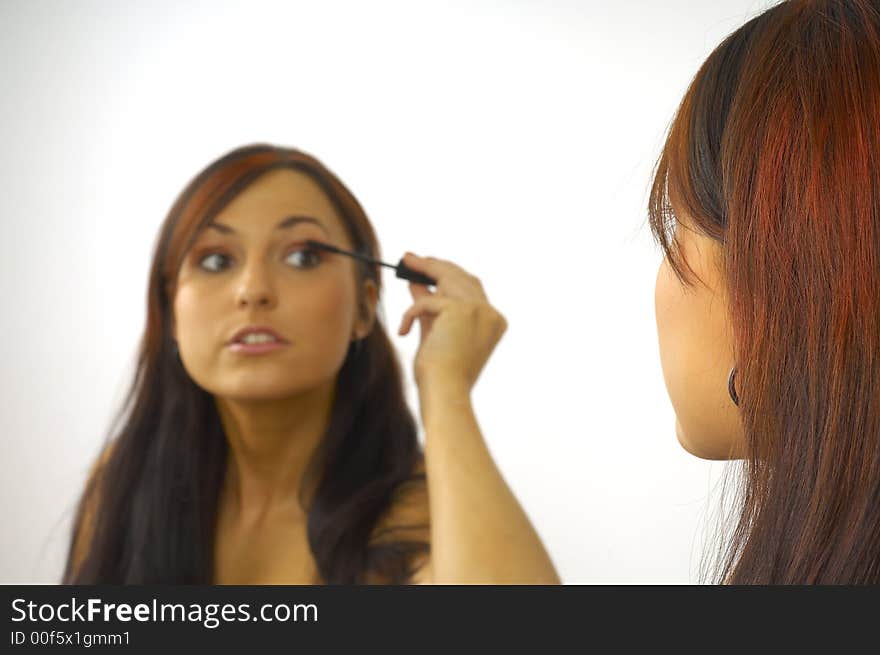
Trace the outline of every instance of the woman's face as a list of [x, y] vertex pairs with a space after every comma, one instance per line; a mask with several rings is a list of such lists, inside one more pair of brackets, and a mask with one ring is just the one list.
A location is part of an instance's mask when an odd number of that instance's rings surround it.
[[[676, 416], [676, 432], [680, 443], [690, 453], [706, 459], [725, 459], [741, 457], [743, 437], [739, 411], [729, 396], [727, 384], [730, 371], [735, 364], [735, 352], [727, 299], [721, 269], [721, 246], [716, 240], [698, 233], [682, 225], [677, 225], [676, 232], [682, 255], [698, 278], [693, 287], [686, 287], [680, 282], [665, 258], [658, 271], [655, 290], [655, 308], [662, 368], [666, 385]], [[737, 392], [742, 392], [737, 378]]]
[[[352, 247], [335, 207], [316, 182], [305, 173], [284, 169], [265, 173], [232, 200], [199, 235], [180, 267], [173, 303], [174, 333], [185, 370], [199, 386], [218, 397], [240, 400], [282, 399], [332, 382], [341, 367], [351, 341], [366, 336], [371, 328], [377, 288], [371, 280], [363, 283], [368, 316], [359, 311], [355, 264], [349, 257], [303, 250], [302, 241], [313, 239], [348, 249]], [[279, 348], [258, 354], [242, 352], [240, 346], [229, 345], [235, 334], [248, 326], [267, 326], [285, 340]]]

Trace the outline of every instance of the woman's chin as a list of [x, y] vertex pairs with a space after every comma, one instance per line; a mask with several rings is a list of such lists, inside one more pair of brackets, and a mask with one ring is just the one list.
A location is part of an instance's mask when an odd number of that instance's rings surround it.
[[289, 394], [272, 393], [266, 392], [261, 393], [253, 392], [242, 392], [238, 393], [227, 394], [217, 397], [229, 402], [248, 403], [274, 402], [284, 400], [290, 398]]
[[264, 379], [258, 379], [251, 381], [243, 380], [236, 384], [219, 386], [208, 390], [216, 399], [234, 402], [269, 402], [289, 399], [308, 391], [308, 386], [301, 386], [282, 383], [273, 383]]
[[736, 441], [733, 437], [714, 435], [710, 437], [697, 431], [693, 432], [699, 436], [695, 437], [690, 433], [685, 431], [680, 422], [676, 419], [676, 435], [680, 444], [688, 453], [701, 459], [717, 461], [722, 461], [741, 458]]
[[222, 385], [215, 385], [213, 389], [208, 390], [217, 398], [237, 402], [267, 402], [289, 400], [293, 400], [299, 397], [310, 398], [313, 403], [319, 398], [332, 393], [335, 386], [335, 378], [316, 380], [311, 378], [302, 380], [291, 380], [289, 376], [279, 379], [275, 379], [271, 376], [264, 374], [255, 376], [245, 375], [237, 376], [233, 382], [227, 381]]

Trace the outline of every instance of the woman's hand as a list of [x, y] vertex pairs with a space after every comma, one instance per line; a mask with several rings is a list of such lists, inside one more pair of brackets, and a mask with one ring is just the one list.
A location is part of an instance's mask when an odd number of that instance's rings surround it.
[[424, 448], [431, 535], [430, 559], [417, 580], [439, 584], [559, 584], [559, 578], [541, 540], [495, 464], [478, 424], [469, 394], [485, 364], [507, 327], [506, 319], [488, 302], [480, 281], [453, 263], [432, 258], [420, 258], [407, 252], [404, 264], [437, 280], [436, 293], [421, 284], [409, 284], [415, 302], [405, 313], [398, 333], [407, 334], [416, 318], [420, 322], [421, 339], [415, 362], [415, 376], [418, 383], [425, 444]]
[[431, 292], [426, 285], [410, 283], [409, 287], [415, 303], [404, 313], [399, 330], [400, 335], [408, 334], [415, 319], [419, 320], [421, 339], [414, 366], [415, 379], [421, 390], [428, 385], [447, 385], [458, 391], [469, 394], [485, 364], [507, 327], [507, 321], [488, 301], [480, 280], [453, 263], [431, 257], [423, 258], [408, 252], [403, 259], [406, 266], [433, 277], [437, 281], [436, 292]]

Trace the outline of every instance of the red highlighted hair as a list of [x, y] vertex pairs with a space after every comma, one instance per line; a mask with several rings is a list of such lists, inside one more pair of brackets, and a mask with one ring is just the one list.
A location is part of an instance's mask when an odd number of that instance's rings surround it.
[[731, 34], [704, 63], [682, 101], [656, 169], [649, 210], [653, 234], [684, 284], [693, 284], [693, 275], [675, 243], [676, 213], [692, 228], [721, 242], [737, 352], [737, 380], [746, 444], [733, 536], [723, 548], [718, 580], [736, 584], [880, 584], [880, 4], [875, 0], [791, 0], [775, 6]]

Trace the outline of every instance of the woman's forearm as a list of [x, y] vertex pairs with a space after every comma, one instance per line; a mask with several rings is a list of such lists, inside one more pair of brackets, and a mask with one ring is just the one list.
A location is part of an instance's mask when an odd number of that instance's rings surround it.
[[488, 450], [476, 419], [468, 391], [452, 386], [440, 384], [420, 387], [420, 398], [425, 437], [425, 453], [431, 521], [431, 554], [432, 582], [439, 584], [483, 583], [488, 584], [559, 584], [559, 578], [540, 539], [524, 511], [503, 479]]

